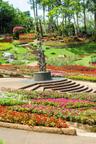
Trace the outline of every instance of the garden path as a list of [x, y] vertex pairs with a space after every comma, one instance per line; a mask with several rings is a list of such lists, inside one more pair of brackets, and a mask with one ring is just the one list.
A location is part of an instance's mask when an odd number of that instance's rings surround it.
[[[86, 135], [86, 138], [83, 134], [83, 136], [71, 136], [64, 135], [54, 134], [42, 133], [27, 131], [23, 130], [19, 130], [6, 128], [0, 128], [0, 138], [4, 140], [5, 142], [5, 144], [73, 144], [71, 143], [76, 144], [96, 144], [96, 137], [95, 137], [91, 135], [90, 137], [90, 135]], [[80, 131], [79, 134], [80, 135]], [[96, 134], [94, 135], [96, 136]]]
[[22, 78], [0, 78], [0, 90], [3, 88], [9, 88], [18, 89], [24, 86], [31, 84], [33, 81], [32, 79]]

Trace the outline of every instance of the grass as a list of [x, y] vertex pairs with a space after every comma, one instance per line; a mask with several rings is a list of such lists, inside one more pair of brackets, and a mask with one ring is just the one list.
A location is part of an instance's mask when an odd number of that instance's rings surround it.
[[9, 49], [11, 49], [13, 46], [13, 44], [5, 42], [3, 42], [1, 43], [0, 41], [0, 51], [4, 50], [2, 51]]
[[[65, 43], [56, 42], [52, 42], [46, 42], [45, 44], [50, 46], [43, 46], [45, 51], [45, 54], [47, 58], [47, 62], [50, 64], [61, 65], [69, 65], [69, 64], [73, 65], [77, 65], [90, 66], [91, 57], [94, 55], [96, 55], [96, 43], [94, 42], [86, 43], [82, 44], [78, 43], [77, 45], [73, 43], [73, 45], [69, 43], [69, 45]], [[14, 62], [11, 63], [14, 64], [23, 64], [32, 63], [35, 59], [36, 61], [36, 56], [32, 55], [31, 51], [26, 48], [22, 47], [20, 47], [13, 42], [13, 44], [11, 43], [0, 43], [0, 63], [7, 63], [7, 61], [2, 57], [2, 53], [3, 55], [4, 51], [9, 52], [13, 54], [15, 58]]]
[[13, 43], [14, 44], [10, 43], [0, 43], [0, 51], [1, 49], [0, 54], [0, 62], [1, 64], [8, 63], [6, 59], [2, 56], [4, 52], [8, 52], [14, 55], [14, 59], [15, 58], [13, 62], [11, 63], [14, 64], [24, 64], [29, 63], [33, 61], [34, 61], [35, 57], [34, 59], [34, 56], [32, 56], [31, 52], [26, 48], [19, 46], [18, 46]]
[[90, 66], [89, 62], [91, 61], [91, 55], [89, 56], [87, 56], [83, 58], [80, 60], [74, 62], [74, 64], [79, 65], [86, 66]]
[[68, 48], [69, 51], [74, 53], [75, 54], [84, 55], [82, 54], [88, 55], [86, 54], [91, 54], [96, 53], [96, 43], [95, 42], [91, 42], [89, 43], [85, 43], [87, 44], [80, 45], [76, 47], [74, 47]]
[[[73, 45], [72, 47], [72, 45], [69, 47], [63, 48], [65, 47], [61, 48], [63, 47], [58, 43], [58, 48], [51, 47], [47, 48], [45, 48], [45, 54], [51, 63], [53, 61], [49, 59], [55, 58], [53, 59], [56, 59], [58, 56], [58, 58], [61, 57], [65, 58], [65, 62], [67, 58], [68, 60], [66, 61], [71, 61], [66, 63], [69, 64], [74, 64], [72, 65], [76, 64], [77, 65], [90, 66], [91, 57], [94, 55], [96, 55], [96, 43], [92, 42], [90, 43], [88, 43], [80, 45], [75, 46]], [[63, 59], [59, 60], [62, 61], [62, 60]], [[51, 44], [52, 46], [52, 41]]]
[[70, 56], [72, 56], [76, 55], [72, 52], [71, 52], [64, 48], [65, 49], [57, 48], [59, 49], [53, 48], [49, 48], [51, 49], [46, 50], [48, 49], [45, 49], [45, 55], [49, 57], [53, 57], [64, 56], [68, 56], [66, 55]]

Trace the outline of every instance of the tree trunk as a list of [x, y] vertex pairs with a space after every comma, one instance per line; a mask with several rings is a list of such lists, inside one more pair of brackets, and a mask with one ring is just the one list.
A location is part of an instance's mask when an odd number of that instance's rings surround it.
[[43, 21], [45, 25], [45, 6], [43, 6]]
[[84, 33], [86, 34], [87, 33], [87, 29], [86, 20], [86, 11], [85, 0], [83, 0], [83, 8], [84, 20]]
[[33, 1], [33, 8], [34, 18], [36, 18], [35, 8], [35, 4], [34, 0]]
[[76, 37], [78, 33], [77, 26], [75, 16], [74, 14], [73, 16], [74, 22], [75, 33]]
[[37, 5], [37, 0], [36, 1], [36, 18], [38, 18], [38, 5], [37, 7], [38, 3]]
[[[94, 39], [96, 42], [96, 11], [95, 9], [94, 16]], [[96, 8], [96, 3], [95, 6]]]
[[79, 32], [79, 19], [78, 12], [76, 13], [77, 23], [77, 36]]

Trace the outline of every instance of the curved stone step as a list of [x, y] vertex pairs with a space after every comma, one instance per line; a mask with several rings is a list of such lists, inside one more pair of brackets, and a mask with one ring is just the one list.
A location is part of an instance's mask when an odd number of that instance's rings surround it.
[[95, 91], [92, 92], [95, 93], [96, 93], [96, 89]]
[[[53, 83], [45, 83], [47, 84], [41, 83], [40, 86], [46, 86], [44, 87], [51, 86], [59, 86], [60, 85], [74, 83], [70, 80], [65, 80], [67, 81], [57, 82], [57, 81]], [[75, 81], [75, 83], [76, 83], [76, 82]]]
[[53, 84], [46, 86], [44, 86], [44, 89], [57, 88], [61, 87], [74, 86], [72, 85], [76, 84], [76, 82], [67, 82], [62, 84], [58, 84], [54, 85], [56, 84], [53, 85]]
[[33, 83], [22, 87], [19, 89], [25, 89], [31, 87], [32, 87], [37, 84], [41, 85], [42, 86], [54, 84], [59, 83], [57, 84], [62, 83], [69, 81], [67, 82], [71, 82], [71, 80], [67, 81], [69, 80], [66, 78], [59, 80], [54, 80], [54, 79], [50, 81], [41, 81], [39, 82], [35, 81], [37, 82], [33, 81]]
[[84, 92], [88, 92], [86, 93], [90, 92], [93, 92], [93, 90], [94, 89], [90, 88]]
[[66, 78], [62, 79], [53, 78], [53, 79], [48, 81], [44, 81], [36, 82], [38, 81], [33, 81], [33, 83], [20, 88], [20, 89], [24, 89], [30, 91], [30, 90], [34, 90], [38, 91], [41, 90], [39, 91], [50, 90], [62, 92], [85, 92], [90, 93], [88, 92], [92, 93], [96, 93], [96, 88], [95, 90], [85, 85], [85, 86], [79, 83], [77, 83], [77, 82]]
[[51, 89], [53, 90], [57, 90], [68, 89], [75, 88], [81, 85], [79, 84], [73, 84], [75, 85], [66, 86], [62, 86], [54, 88]]
[[87, 92], [85, 91], [89, 89], [89, 88], [85, 86], [79, 89], [74, 90], [73, 92]]
[[85, 87], [86, 86], [81, 85], [83, 86], [79, 85], [78, 87], [70, 88], [68, 88], [60, 90], [62, 92], [74, 91], [79, 90]]
[[30, 87], [35, 87], [33, 86], [37, 85], [37, 83], [33, 83], [35, 84], [31, 84], [26, 86], [24, 86], [19, 89], [28, 89], [29, 88], [30, 90]]
[[28, 91], [32, 90], [36, 90], [40, 87], [37, 83], [36, 85], [32, 86], [26, 88], [25, 90], [30, 90]]
[[46, 86], [44, 85], [56, 84], [60, 84], [66, 82], [70, 82], [73, 81], [66, 78], [65, 79], [57, 80], [53, 80], [55, 79], [47, 81], [36, 82], [39, 84], [43, 86], [43, 85]]

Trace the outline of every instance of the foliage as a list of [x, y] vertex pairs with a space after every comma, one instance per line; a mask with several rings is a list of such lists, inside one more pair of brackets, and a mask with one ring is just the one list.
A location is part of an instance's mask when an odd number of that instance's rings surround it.
[[[48, 98], [55, 98], [53, 99], [58, 98], [74, 99], [84, 100], [87, 101], [96, 102], [96, 96], [95, 92], [94, 94], [90, 93], [92, 94], [88, 93], [90, 94], [86, 93], [71, 93], [73, 94], [69, 93], [62, 93], [62, 94], [58, 92], [54, 92], [56, 91], [52, 92], [48, 91], [49, 92], [39, 92], [33, 91], [19, 90], [14, 90], [8, 89], [6, 93], [4, 93], [5, 96], [18, 98], [18, 94], [21, 100], [24, 99], [28, 99], [28, 100], [32, 99], [36, 99], [36, 98], [38, 99], [43, 98], [41, 99]], [[49, 103], [48, 103], [49, 105], [51, 104]]]
[[[42, 19], [42, 24], [44, 24], [46, 28], [47, 27], [46, 31], [64, 36], [65, 35], [69, 36], [72, 35], [86, 35], [86, 34], [90, 36], [90, 35], [92, 36], [93, 32], [95, 35], [96, 21], [96, 1], [94, 0], [69, 0], [52, 0], [54, 1], [46, 0], [39, 0], [41, 1], [33, 0], [29, 0], [32, 9], [34, 14], [34, 19], [36, 20], [39, 16], [38, 8], [40, 8], [43, 12]], [[93, 27], [91, 25], [90, 29], [90, 33], [89, 30], [89, 21], [91, 20]], [[48, 20], [46, 20], [45, 16], [46, 10], [47, 12]], [[89, 17], [90, 14], [90, 19]], [[59, 20], [60, 18], [60, 22]]]
[[[34, 55], [30, 54], [32, 53], [32, 51], [27, 49], [27, 48], [20, 46], [18, 46], [18, 42], [13, 42], [15, 43], [0, 43], [0, 52], [1, 50], [0, 57], [0, 61], [2, 64], [7, 63], [11, 63], [17, 65], [22, 64], [26, 64], [31, 62], [35, 60], [36, 59]], [[12, 54], [14, 57], [13, 61], [12, 62], [8, 61], [8, 57], [6, 60], [3, 56], [3, 55], [5, 51]]]
[[4, 105], [2, 106], [6, 105], [8, 106], [15, 105], [19, 105], [25, 103], [19, 100], [17, 100], [13, 98], [1, 98], [0, 101], [0, 105]]
[[24, 26], [26, 27], [26, 31], [28, 31], [32, 29], [33, 23], [33, 19], [29, 16], [25, 14], [27, 13], [22, 12], [18, 9], [12, 8], [14, 7], [7, 2], [0, 0], [0, 32], [3, 33], [12, 33], [12, 30], [14, 26], [19, 25]]
[[0, 43], [0, 51], [4, 51], [12, 49], [13, 45], [9, 43]]

